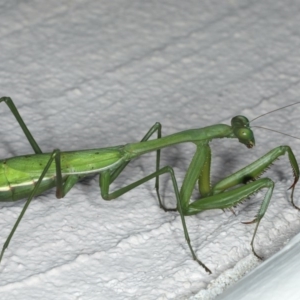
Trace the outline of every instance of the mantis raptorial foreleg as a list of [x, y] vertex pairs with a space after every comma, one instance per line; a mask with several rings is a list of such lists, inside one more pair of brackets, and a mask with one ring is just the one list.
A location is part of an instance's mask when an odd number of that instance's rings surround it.
[[[256, 223], [253, 236], [251, 242], [252, 251], [258, 258], [263, 259], [256, 252], [253, 245], [255, 236], [260, 222], [264, 215], [268, 207], [274, 187], [274, 182], [268, 178], [257, 179], [278, 157], [287, 153], [293, 171], [294, 181], [290, 188], [292, 189], [291, 198], [291, 202], [295, 208], [300, 209], [294, 204], [294, 200], [293, 198], [295, 186], [299, 178], [299, 168], [295, 157], [290, 147], [288, 146], [281, 146], [272, 150], [257, 160], [231, 175], [220, 181], [213, 187], [209, 191], [205, 191], [208, 196], [197, 200], [191, 204], [189, 204], [184, 215], [193, 215], [205, 210], [221, 208], [230, 208], [241, 202], [258, 191], [264, 188], [268, 189], [257, 215], [253, 221], [242, 223], [247, 224]], [[201, 187], [203, 183], [203, 178], [206, 182], [207, 175], [202, 172], [199, 181]], [[227, 191], [226, 190], [241, 184], [246, 184], [235, 189]]]

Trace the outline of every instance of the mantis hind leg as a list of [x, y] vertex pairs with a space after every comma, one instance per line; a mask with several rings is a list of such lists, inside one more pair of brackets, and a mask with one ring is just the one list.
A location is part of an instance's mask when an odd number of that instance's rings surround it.
[[36, 154], [41, 154], [42, 152], [40, 148], [30, 132], [19, 113], [11, 98], [9, 97], [3, 97], [1, 98], [0, 99], [0, 103], [3, 102], [5, 102], [15, 117], [20, 126], [29, 142], [33, 149]]
[[198, 259], [191, 245], [191, 244], [186, 224], [184, 216], [184, 211], [180, 199], [180, 195], [178, 187], [173, 168], [169, 167], [170, 166], [166, 166], [149, 175], [137, 181], [132, 183], [129, 185], [111, 193], [109, 193], [109, 188], [111, 181], [111, 177], [110, 179], [111, 174], [107, 171], [102, 172], [100, 178], [99, 183], [100, 185], [102, 198], [105, 200], [111, 200], [116, 198], [136, 187], [154, 178], [158, 178], [161, 174], [169, 173], [171, 177], [172, 181], [177, 202], [177, 208], [180, 214], [181, 219], [183, 227], [185, 238], [194, 260], [198, 262], [198, 264], [204, 268], [210, 275], [211, 273], [210, 269], [202, 262]]
[[3, 246], [0, 256], [0, 263], [5, 251], [9, 244], [17, 228], [34, 196], [36, 196], [41, 183], [43, 179], [47, 173], [54, 159], [56, 166], [56, 195], [58, 199], [64, 197], [74, 184], [78, 181], [79, 177], [76, 175], [70, 175], [67, 179], [63, 179], [62, 176], [60, 162], [60, 150], [54, 149], [44, 169], [29, 196], [19, 216]]

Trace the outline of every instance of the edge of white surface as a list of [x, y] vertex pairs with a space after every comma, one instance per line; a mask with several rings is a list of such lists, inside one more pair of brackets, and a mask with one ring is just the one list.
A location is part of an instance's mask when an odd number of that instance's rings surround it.
[[[248, 300], [257, 298], [262, 299], [275, 299], [286, 298], [291, 300], [295, 299], [299, 299], [299, 292], [297, 283], [300, 275], [300, 268], [298, 268], [300, 263], [300, 234], [297, 234], [287, 245], [274, 255], [259, 265], [259, 261], [256, 260], [257, 267], [255, 269], [255, 258], [251, 255], [247, 256], [244, 260], [240, 261], [235, 267], [225, 272], [216, 279], [211, 282], [207, 290], [203, 290], [196, 296], [190, 299], [212, 299], [219, 294], [220, 295], [214, 299], [223, 300], [235, 299]], [[242, 277], [240, 270], [244, 268], [246, 273], [252, 261], [253, 264], [253, 270], [240, 280], [235, 277], [237, 273]], [[227, 289], [225, 287], [231, 284], [228, 280], [229, 276], [227, 275], [232, 275], [233, 281], [239, 281], [233, 284]], [[221, 292], [226, 289], [224, 293]]]

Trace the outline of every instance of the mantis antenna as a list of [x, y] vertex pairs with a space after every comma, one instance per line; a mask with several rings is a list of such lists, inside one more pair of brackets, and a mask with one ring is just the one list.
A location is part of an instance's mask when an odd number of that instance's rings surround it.
[[300, 104], [300, 102], [297, 102], [290, 104], [274, 110], [268, 112], [264, 114], [260, 115], [257, 117], [251, 120], [250, 122], [252, 122], [257, 119], [268, 114], [272, 113], [276, 111], [281, 110], [294, 105]]
[[[250, 122], [254, 122], [252, 121], [256, 120], [261, 117], [277, 111], [280, 110], [281, 110], [294, 105], [300, 104], [300, 102], [296, 102], [291, 104], [290, 104], [274, 110], [268, 112], [264, 114], [260, 115], [257, 117], [251, 120]], [[284, 135], [300, 140], [300, 138], [295, 136], [293, 136], [289, 134], [281, 132], [276, 130], [261, 126], [254, 126], [256, 125], [250, 127], [252, 127], [259, 128], [271, 131]]]

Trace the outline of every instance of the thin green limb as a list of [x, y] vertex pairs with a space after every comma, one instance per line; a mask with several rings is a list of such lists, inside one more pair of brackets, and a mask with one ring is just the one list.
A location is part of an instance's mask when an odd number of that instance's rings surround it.
[[253, 252], [256, 257], [261, 258], [256, 252], [254, 248], [254, 241], [257, 231], [259, 224], [265, 213], [267, 209], [272, 196], [272, 194], [274, 187], [274, 183], [271, 179], [267, 178], [263, 178], [239, 187], [235, 189], [231, 190], [202, 199], [200, 199], [192, 203], [188, 208], [186, 215], [193, 215], [205, 210], [222, 208], [223, 209], [232, 207], [240, 203], [255, 193], [264, 188], [267, 188], [268, 190], [266, 194], [256, 217], [253, 221], [247, 222], [242, 222], [245, 224], [249, 224], [256, 223], [256, 225], [252, 239], [250, 244]]
[[20, 126], [29, 142], [33, 149], [36, 154], [41, 154], [42, 152], [40, 148], [30, 132], [19, 113], [11, 98], [9, 97], [3, 97], [1, 98], [0, 99], [0, 103], [3, 102], [5, 102], [15, 117]]
[[[6, 249], [9, 245], [10, 241], [16, 230], [26, 211], [34, 196], [35, 196], [42, 181], [50, 167], [54, 159], [59, 160], [59, 155], [60, 151], [58, 150], [54, 150], [48, 162], [40, 176], [36, 184], [28, 198], [16, 222], [8, 237], [3, 246], [0, 256], [0, 263], [1, 261], [4, 253]], [[62, 183], [58, 183], [59, 187]]]
[[146, 182], [163, 174], [168, 173], [170, 174], [172, 181], [176, 197], [177, 203], [177, 207], [180, 214], [181, 219], [183, 227], [185, 238], [194, 260], [198, 262], [198, 264], [204, 268], [210, 275], [211, 273], [210, 269], [201, 261], [197, 257], [191, 245], [191, 244], [184, 216], [184, 212], [182, 206], [180, 196], [176, 179], [172, 167], [166, 166], [155, 172], [129, 185], [111, 193], [109, 193], [110, 175], [109, 171], [102, 172], [99, 181], [100, 186], [101, 190], [101, 195], [103, 199], [107, 200], [111, 200], [116, 198], [120, 196], [134, 188]]
[[[142, 143], [148, 141], [151, 136], [156, 132], [157, 132], [157, 139], [161, 139], [161, 131], [162, 125], [158, 122], [156, 122], [148, 131], [145, 135], [141, 140], [140, 143]], [[130, 162], [131, 161], [127, 161], [114, 170], [110, 173], [110, 184], [117, 178], [124, 169]], [[159, 203], [160, 207], [161, 208], [165, 211], [174, 211], [178, 210], [176, 208], [172, 209], [166, 208], [163, 204], [160, 196], [159, 189], [159, 176], [157, 176], [155, 180], [155, 188]], [[158, 171], [160, 167], [160, 157], [161, 149], [157, 149], [159, 150], [156, 150], [156, 171]]]
[[[158, 139], [161, 138], [161, 124], [157, 122], [152, 126], [141, 140], [140, 143], [147, 141], [157, 130], [158, 135], [157, 137]], [[111, 172], [111, 183], [117, 178], [124, 169], [130, 162], [130, 160], [122, 164], [117, 168]], [[156, 163], [159, 167], [160, 153], [160, 149], [158, 149], [157, 152], [157, 156]], [[158, 167], [157, 170], [159, 169]]]
[[255, 219], [249, 222], [241, 222], [244, 224], [251, 224], [256, 223], [253, 236], [250, 244], [252, 248], [252, 251], [256, 257], [262, 260], [263, 258], [259, 255], [256, 252], [254, 248], [254, 243], [255, 235], [256, 235], [259, 224], [265, 213], [267, 209], [272, 196], [273, 191], [274, 187], [274, 182], [271, 180], [267, 178], [263, 178], [265, 179], [261, 179], [258, 181], [265, 181], [262, 183], [262, 187], [266, 187], [269, 189], [268, 190], [262, 203], [259, 211]]
[[61, 158], [59, 149], [54, 149], [46, 165], [34, 187], [27, 200], [15, 224], [3, 246], [0, 256], [0, 263], [4, 253], [6, 249], [9, 245], [10, 241], [14, 234], [27, 209], [31, 202], [34, 197], [35, 197], [42, 182], [53, 162], [55, 159], [56, 173], [56, 194], [57, 198], [61, 198], [65, 196], [67, 192], [71, 189], [78, 180], [79, 176], [77, 175], [69, 175], [65, 182], [62, 176], [61, 167]]
[[295, 206], [293, 198], [294, 190], [295, 186], [299, 179], [299, 175], [300, 173], [298, 164], [294, 154], [291, 148], [287, 145], [283, 145], [275, 148], [270, 151], [255, 161], [231, 175], [219, 181], [212, 189], [212, 193], [215, 194], [222, 193], [222, 192], [239, 184], [245, 184], [251, 180], [255, 180], [260, 177], [267, 168], [276, 160], [281, 156], [287, 154], [293, 173], [294, 177], [294, 181], [290, 188], [292, 189], [291, 200], [293, 205]]

